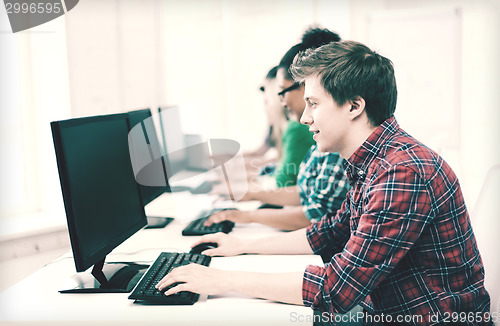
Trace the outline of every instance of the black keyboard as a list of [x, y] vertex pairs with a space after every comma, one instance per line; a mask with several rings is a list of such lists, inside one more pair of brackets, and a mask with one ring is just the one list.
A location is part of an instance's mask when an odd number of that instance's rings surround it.
[[235, 209], [233, 208], [229, 208], [225, 209], [214, 209], [206, 212], [202, 212], [201, 217], [198, 218], [189, 223], [182, 231], [182, 235], [187, 236], [197, 236], [219, 232], [230, 233], [234, 226], [234, 223], [230, 221], [224, 221], [219, 223], [215, 223], [209, 226], [204, 226], [204, 222], [213, 214], [218, 211], [230, 209]]
[[199, 298], [199, 294], [185, 291], [170, 295], [165, 297], [164, 292], [176, 285], [174, 284], [160, 291], [155, 288], [156, 284], [175, 267], [186, 265], [191, 263], [195, 263], [208, 266], [212, 257], [199, 254], [185, 253], [163, 252], [159, 256], [146, 272], [133, 291], [128, 298], [133, 299], [138, 303], [176, 305], [193, 305]]

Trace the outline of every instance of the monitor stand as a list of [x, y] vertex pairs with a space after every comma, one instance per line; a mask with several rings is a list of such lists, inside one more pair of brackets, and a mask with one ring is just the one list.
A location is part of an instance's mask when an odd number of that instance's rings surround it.
[[89, 273], [88, 271], [75, 274], [59, 291], [61, 293], [127, 293], [131, 291], [142, 277], [145, 272], [149, 267], [149, 265], [142, 264], [121, 262], [117, 263], [104, 263], [104, 259], [94, 265], [92, 272]]

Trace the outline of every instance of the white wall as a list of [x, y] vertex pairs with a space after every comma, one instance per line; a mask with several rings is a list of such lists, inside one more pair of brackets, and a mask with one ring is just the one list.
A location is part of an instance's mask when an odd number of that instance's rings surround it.
[[162, 100], [160, 96], [159, 70], [158, 32], [159, 14], [157, 1], [101, 1], [91, 0], [82, 2], [65, 16], [66, 24], [70, 82], [71, 106], [72, 116], [76, 117], [121, 112], [155, 105]]
[[[403, 71], [411, 71], [412, 75], [397, 79], [399, 92], [396, 116], [402, 125], [443, 156], [458, 174], [469, 207], [473, 208], [483, 182], [489, 169], [496, 163], [500, 162], [500, 150], [498, 144], [500, 134], [498, 126], [500, 113], [496, 106], [500, 99], [499, 89], [500, 85], [500, 18], [500, 2], [491, 0], [446, 0], [442, 1], [382, 0], [367, 1], [363, 0], [350, 0], [350, 31], [352, 38], [375, 48], [381, 53], [391, 52], [386, 54], [395, 63], [396, 77]], [[407, 23], [393, 26], [393, 31], [384, 35], [370, 36], [373, 18], [377, 15], [383, 15], [392, 19], [400, 15], [400, 19], [420, 17], [427, 20], [417, 22], [422, 30], [408, 28]], [[425, 123], [426, 118], [435, 130], [415, 127], [411, 120], [416, 120]], [[411, 89], [404, 82], [411, 80], [425, 80], [427, 84], [420, 85]], [[456, 29], [450, 29], [450, 12], [458, 12]], [[457, 100], [441, 101], [447, 94], [456, 94]], [[435, 89], [428, 85], [433, 83], [438, 83], [440, 93], [432, 94]], [[411, 34], [401, 36], [401, 29], [416, 32]], [[450, 134], [456, 136], [458, 141], [452, 143], [448, 138]], [[436, 15], [440, 15], [444, 18], [440, 25]], [[418, 103], [410, 111], [406, 105]], [[425, 59], [429, 61], [426, 66], [421, 66]], [[447, 85], [441, 85], [442, 81], [448, 81]], [[388, 46], [380, 48], [381, 43]], [[449, 70], [454, 66], [457, 70]], [[441, 62], [440, 66], [434, 63]]]
[[[62, 117], [66, 117], [70, 114], [68, 72], [64, 20], [57, 19], [29, 31], [12, 34], [9, 29], [6, 13], [0, 12], [0, 44], [2, 71], [1, 76], [0, 115], [0, 154], [2, 158], [0, 165], [0, 177], [2, 181], [0, 196], [0, 216], [38, 212], [51, 209], [56, 206], [61, 207], [62, 199], [59, 186], [51, 133], [49, 122]], [[0, 224], [0, 232], [6, 230]]]
[[[166, 60], [164, 75], [166, 79], [165, 89], [167, 101], [180, 104], [183, 108], [187, 128], [191, 132], [201, 132], [211, 137], [228, 137], [240, 141], [244, 147], [259, 146], [266, 127], [261, 95], [257, 90], [269, 68], [278, 63], [281, 57], [291, 46], [295, 44], [308, 25], [315, 23], [342, 32], [347, 30], [346, 20], [348, 9], [343, 0], [333, 4], [323, 1], [257, 1], [168, 1], [163, 3], [164, 22], [163, 37], [164, 52]], [[335, 25], [336, 17], [342, 17], [342, 21]]]

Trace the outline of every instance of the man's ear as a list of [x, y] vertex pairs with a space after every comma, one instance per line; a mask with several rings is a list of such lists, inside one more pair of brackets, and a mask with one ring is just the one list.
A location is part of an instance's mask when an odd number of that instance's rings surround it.
[[358, 117], [364, 112], [366, 103], [364, 99], [362, 97], [358, 96], [353, 99], [348, 101], [350, 106], [350, 110], [349, 114], [353, 120]]

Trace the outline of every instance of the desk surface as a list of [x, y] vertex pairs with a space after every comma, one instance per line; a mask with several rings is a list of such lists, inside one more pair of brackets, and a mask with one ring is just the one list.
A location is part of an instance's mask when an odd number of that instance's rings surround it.
[[[201, 296], [199, 301], [191, 306], [140, 305], [127, 298], [129, 294], [61, 294], [57, 292], [63, 282], [75, 274], [74, 263], [70, 252], [0, 294], [0, 321], [2, 325], [9, 322], [20, 324], [52, 325], [56, 323], [67, 325], [92, 323], [92, 325], [111, 324], [122, 325], [126, 324], [199, 325], [294, 325], [311, 324], [312, 312], [310, 308], [273, 302], [230, 293], [218, 296]], [[181, 237], [181, 231], [187, 221], [177, 219], [164, 229], [145, 229], [140, 231], [117, 248], [107, 257], [107, 261], [152, 261], [163, 251], [188, 251], [196, 237]], [[321, 264], [321, 260], [318, 256], [308, 255], [272, 256], [260, 255], [245, 255], [233, 257], [214, 257], [210, 267], [223, 269], [262, 272], [280, 272], [303, 271], [307, 264]], [[279, 232], [273, 228], [257, 225], [237, 225], [231, 234], [237, 237], [258, 237]], [[154, 212], [167, 211], [166, 203], [171, 208], [171, 198], [160, 198], [152, 206], [147, 208], [148, 213]]]

